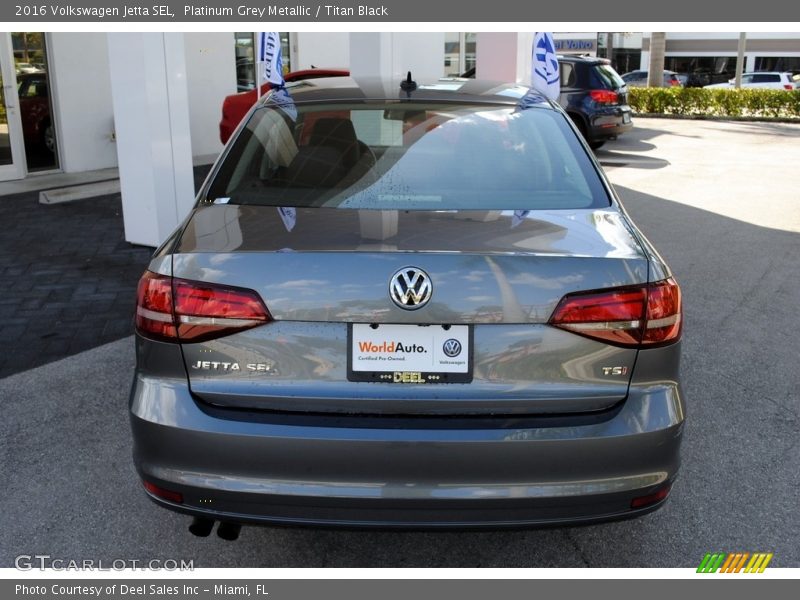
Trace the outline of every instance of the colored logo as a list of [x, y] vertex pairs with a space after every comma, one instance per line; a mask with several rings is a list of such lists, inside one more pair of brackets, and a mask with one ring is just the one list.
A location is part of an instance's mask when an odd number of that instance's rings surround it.
[[773, 556], [773, 553], [752, 553], [745, 552], [741, 553], [706, 553], [696, 571], [698, 573], [737, 573], [741, 572], [748, 573], [763, 573]]
[[559, 78], [559, 69], [556, 55], [556, 51], [553, 44], [552, 38], [545, 34], [535, 39], [534, 57], [535, 59], [534, 71], [549, 85], [558, 82]]

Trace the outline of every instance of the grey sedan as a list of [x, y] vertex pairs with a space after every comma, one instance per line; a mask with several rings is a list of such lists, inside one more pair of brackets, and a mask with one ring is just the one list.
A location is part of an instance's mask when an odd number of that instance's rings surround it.
[[523, 86], [476, 80], [450, 80], [428, 84], [341, 78], [296, 82], [273, 92], [253, 107], [211, 171], [188, 218], [156, 252], [139, 285], [136, 314], [137, 360], [130, 405], [135, 463], [149, 497], [161, 506], [193, 516], [192, 532], [207, 536], [217, 520], [221, 537], [234, 539], [242, 523], [399, 527], [489, 527], [579, 523], [641, 515], [663, 506], [677, 473], [686, 406], [680, 383], [681, 292], [669, 268], [627, 215], [586, 144], [562, 108]]

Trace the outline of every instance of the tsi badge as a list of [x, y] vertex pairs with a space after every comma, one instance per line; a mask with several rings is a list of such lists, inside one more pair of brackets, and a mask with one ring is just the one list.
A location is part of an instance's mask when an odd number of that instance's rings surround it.
[[618, 376], [625, 375], [628, 370], [626, 366], [615, 366], [611, 367], [602, 367], [603, 375], [608, 376]]

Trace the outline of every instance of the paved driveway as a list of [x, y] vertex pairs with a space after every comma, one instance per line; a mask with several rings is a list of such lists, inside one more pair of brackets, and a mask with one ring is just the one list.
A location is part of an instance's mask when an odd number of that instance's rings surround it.
[[800, 126], [640, 119], [633, 133], [597, 152], [632, 216], [669, 261], [684, 289], [686, 321], [683, 365], [689, 408], [682, 472], [666, 508], [642, 519], [595, 526], [510, 532], [371, 532], [245, 527], [239, 542], [193, 538], [186, 530], [188, 519], [151, 506], [140, 491], [131, 463], [126, 404], [133, 359], [130, 337], [0, 381], [0, 453], [4, 490], [0, 497], [3, 531], [0, 541], [0, 566], [12, 566], [15, 555], [41, 553], [60, 558], [99, 559], [194, 559], [196, 566], [230, 567], [237, 566], [468, 566], [522, 567], [545, 566], [696, 566], [706, 551], [774, 551], [773, 566], [800, 566], [798, 502], [800, 452], [798, 415], [800, 302], [800, 174]]

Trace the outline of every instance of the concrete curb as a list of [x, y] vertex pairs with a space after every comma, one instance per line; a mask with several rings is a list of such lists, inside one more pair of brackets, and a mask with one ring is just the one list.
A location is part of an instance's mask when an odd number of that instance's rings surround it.
[[659, 119], [692, 120], [724, 121], [739, 122], [754, 122], [777, 123], [800, 124], [800, 118], [770, 117], [740, 117], [707, 115], [687, 115], [663, 113], [633, 113], [633, 118], [654, 118]]
[[120, 183], [119, 178], [87, 184], [71, 186], [41, 191], [39, 194], [39, 203], [49, 205], [115, 194], [120, 192]]

